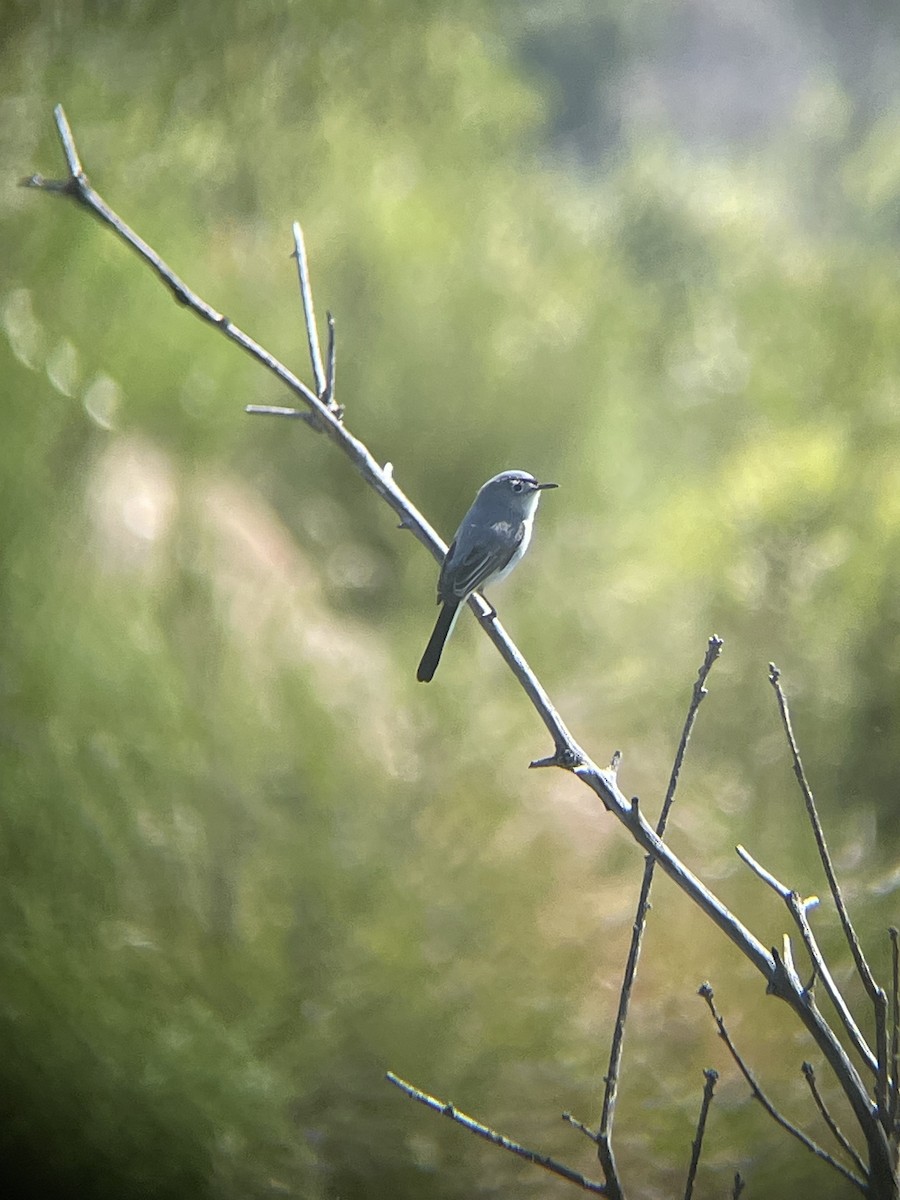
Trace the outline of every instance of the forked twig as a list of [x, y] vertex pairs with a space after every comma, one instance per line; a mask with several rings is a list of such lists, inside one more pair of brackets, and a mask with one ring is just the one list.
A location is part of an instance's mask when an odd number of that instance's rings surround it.
[[[619, 996], [619, 1001], [606, 1074], [601, 1120], [597, 1134], [598, 1154], [613, 1200], [622, 1193], [612, 1143], [612, 1137], [626, 1023], [645, 930], [655, 866], [655, 859], [649, 856], [645, 863], [630, 945]], [[656, 827], [656, 834], [662, 841], [676, 792], [682, 766], [699, 707], [707, 693], [705, 685], [710, 672], [723, 647], [722, 639], [714, 635], [709, 638], [705, 657], [695, 681], [689, 707], [682, 730], [661, 812]]]
[[706, 982], [699, 989], [699, 993], [705, 1000], [716, 1024], [720, 1038], [724, 1041], [734, 1061], [750, 1087], [752, 1095], [772, 1119], [796, 1139], [808, 1150], [830, 1166], [865, 1193], [869, 1192], [867, 1180], [857, 1176], [805, 1134], [779, 1111], [762, 1090], [731, 1039], [724, 1022], [715, 1005], [713, 988]]
[[483, 1139], [592, 1193], [602, 1195], [609, 1195], [604, 1184], [592, 1180], [549, 1157], [532, 1150], [512, 1140], [461, 1112], [451, 1103], [442, 1101], [415, 1087], [389, 1071], [385, 1078], [409, 1097], [452, 1120]]
[[857, 1051], [873, 1073], [878, 1072], [878, 1062], [853, 1017], [829, 969], [810, 925], [806, 912], [819, 904], [818, 897], [802, 899], [798, 892], [787, 887], [756, 861], [743, 846], [737, 845], [736, 852], [750, 869], [782, 898], [798, 927], [816, 972], [841, 1019]]
[[169, 291], [175, 300], [220, 332], [271, 372], [291, 391], [303, 400], [316, 416], [328, 419], [333, 426], [338, 425], [337, 418], [301, 380], [226, 317], [200, 298], [137, 233], [128, 226], [106, 203], [90, 184], [76, 149], [73, 136], [62, 106], [58, 104], [53, 112], [70, 175], [66, 181], [49, 180], [36, 173], [22, 180], [20, 185], [69, 197], [110, 227], [118, 237], [140, 256]]

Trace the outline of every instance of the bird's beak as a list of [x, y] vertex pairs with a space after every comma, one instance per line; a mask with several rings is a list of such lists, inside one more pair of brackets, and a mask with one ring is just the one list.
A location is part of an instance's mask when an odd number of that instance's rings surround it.
[[537, 483], [535, 486], [535, 490], [544, 490], [557, 488], [559, 486], [557, 483], [549, 482], [545, 482], [543, 483]]

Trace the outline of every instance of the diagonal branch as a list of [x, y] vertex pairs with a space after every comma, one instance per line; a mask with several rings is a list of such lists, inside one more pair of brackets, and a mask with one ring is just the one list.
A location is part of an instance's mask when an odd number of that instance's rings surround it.
[[[575, 741], [538, 679], [501, 626], [493, 609], [477, 594], [467, 603], [516, 677], [553, 739], [554, 754], [532, 765], [554, 765], [570, 771], [593, 791], [603, 804], [628, 831], [634, 840], [716, 925], [765, 979], [768, 992], [787, 1002], [830, 1064], [853, 1110], [868, 1147], [873, 1194], [900, 1200], [890, 1145], [860, 1078], [832, 1031], [806, 993], [799, 979], [783, 960], [767, 949], [666, 845], [642, 816], [637, 803], [629, 803], [617, 784], [614, 770], [601, 770]], [[399, 517], [401, 522], [440, 562], [447, 547], [394, 480], [390, 465], [381, 467], [364, 444], [345, 429], [331, 397], [327, 404], [266, 350], [188, 288], [147, 243], [131, 230], [93, 189], [84, 173], [63, 108], [57, 105], [54, 115], [70, 174], [65, 181], [47, 180], [36, 174], [22, 181], [22, 185], [71, 198], [111, 228], [154, 272], [174, 298], [260, 363], [299, 399], [303, 410], [313, 414], [322, 430]], [[299, 415], [289, 409], [284, 415]]]
[[[89, 183], [81, 165], [62, 105], [56, 107], [55, 118], [71, 173], [69, 181], [51, 181], [35, 174], [21, 182], [26, 186], [70, 197], [105, 223], [153, 270], [177, 301], [208, 322], [277, 377], [318, 419], [322, 429], [349, 459], [371, 487], [390, 505], [404, 526], [441, 562], [447, 546], [396, 483], [389, 463], [382, 469], [364, 444], [349, 433], [332, 409], [321, 402], [317, 395], [268, 352], [193, 292], [171, 269], [158, 254], [121, 220]], [[627, 826], [640, 847], [654, 856], [678, 886], [684, 889], [768, 980], [775, 963], [763, 946], [661, 841], [636, 807], [627, 800], [616, 784], [615, 771], [598, 769], [575, 740], [521, 653], [504, 631], [492, 608], [476, 593], [468, 603], [524, 689], [554, 741], [554, 755], [532, 765], [554, 765], [571, 771], [596, 793], [605, 807]], [[298, 416], [297, 410], [287, 408], [275, 411], [286, 416]]]
[[724, 1041], [733, 1060], [743, 1075], [751, 1090], [752, 1095], [771, 1118], [817, 1157], [830, 1166], [865, 1193], [868, 1191], [865, 1180], [858, 1177], [805, 1134], [778, 1110], [761, 1088], [731, 1039], [725, 1024], [715, 1005], [713, 988], [706, 982], [699, 988], [699, 994], [706, 1001], [717, 1027], [720, 1038]]
[[808, 910], [819, 903], [815, 896], [804, 901], [797, 892], [788, 888], [756, 861], [743, 846], [739, 845], [735, 848], [738, 855], [750, 869], [782, 898], [797, 925], [817, 975], [822, 981], [826, 991], [859, 1055], [873, 1073], [877, 1073], [879, 1064], [852, 1015], [828, 967], [811, 927], [807, 914]]
[[861, 1175], [865, 1175], [866, 1171], [865, 1165], [861, 1158], [840, 1128], [829, 1110], [819, 1090], [814, 1068], [812, 1064], [805, 1061], [802, 1065], [802, 1071], [808, 1085], [814, 1101], [823, 1119], [834, 1137], [854, 1163], [857, 1170]]
[[577, 1185], [586, 1191], [601, 1195], [609, 1195], [604, 1184], [592, 1180], [549, 1157], [532, 1150], [512, 1140], [461, 1112], [451, 1103], [440, 1100], [406, 1082], [388, 1070], [385, 1078], [409, 1097], [416, 1100], [432, 1110], [449, 1118], [478, 1136], [521, 1158]]
[[813, 794], [807, 779], [793, 730], [788, 702], [780, 682], [780, 671], [773, 663], [769, 663], [769, 679], [775, 691], [782, 721], [791, 754], [795, 775], [802, 792], [817, 846], [835, 906], [859, 975], [871, 1000], [875, 1002], [880, 989], [867, 963], [847, 909], [827, 845]]

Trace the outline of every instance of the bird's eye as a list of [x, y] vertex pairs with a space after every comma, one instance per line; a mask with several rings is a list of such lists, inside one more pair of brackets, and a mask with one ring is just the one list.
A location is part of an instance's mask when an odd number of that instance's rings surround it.
[[518, 479], [513, 479], [511, 482], [511, 487], [514, 492], [519, 493], [522, 491], [524, 485], [522, 481]]

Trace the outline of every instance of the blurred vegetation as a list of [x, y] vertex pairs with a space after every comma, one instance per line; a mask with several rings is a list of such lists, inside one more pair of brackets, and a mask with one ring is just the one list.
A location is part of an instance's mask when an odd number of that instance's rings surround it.
[[[542, 729], [472, 622], [462, 622], [432, 687], [417, 686], [414, 667], [431, 625], [435, 567], [330, 446], [303, 427], [243, 415], [243, 405], [287, 399], [250, 361], [179, 309], [113, 238], [73, 206], [15, 188], [21, 175], [63, 173], [51, 107], [64, 103], [93, 184], [202, 296], [306, 376], [289, 227], [303, 221], [318, 307], [337, 314], [339, 395], [351, 426], [446, 535], [488, 474], [517, 465], [563, 484], [543, 505], [534, 551], [496, 603], [576, 734], [600, 762], [623, 749], [622, 785], [656, 808], [708, 633], [726, 637], [684, 774], [672, 844], [767, 944], [778, 942], [788, 917], [734, 862], [737, 840], [803, 894], [823, 890], [765, 673], [778, 662], [837, 861], [876, 968], [885, 976], [885, 924], [897, 921], [896, 822], [900, 648], [900, 286], [896, 255], [900, 123], [880, 84], [896, 46], [895, 13], [867, 4], [851, 61], [838, 62], [839, 6], [805, 3], [728, 27], [729, 6], [691, 6], [698, 42], [677, 31], [670, 6], [460, 2], [10, 3], [0, 9], [0, 368], [4, 382], [0, 756], [0, 1083], [3, 1169], [33, 1195], [375, 1197], [557, 1195], [563, 1187], [406, 1102], [382, 1081], [388, 1068], [591, 1175], [592, 1157], [557, 1115], [595, 1119], [641, 859], [575, 780], [523, 768], [548, 749]], [[755, 1195], [848, 1194], [751, 1106], [693, 992], [708, 977], [742, 1050], [783, 1108], [821, 1139], [798, 1069], [812, 1049], [748, 970], [665, 880], [659, 880], [627, 1047], [617, 1149], [625, 1180], [644, 1196], [679, 1195], [707, 1064], [723, 1072], [700, 1178], [718, 1196], [740, 1168]], [[685, 48], [753, 46], [714, 77]], [[837, 964], [847, 957], [827, 907], [815, 919]]]

